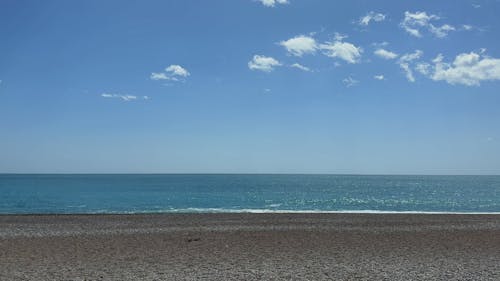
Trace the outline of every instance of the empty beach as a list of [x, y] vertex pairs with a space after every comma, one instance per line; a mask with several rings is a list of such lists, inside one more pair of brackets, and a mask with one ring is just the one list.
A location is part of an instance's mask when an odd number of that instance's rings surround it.
[[0, 215], [0, 280], [425, 280], [499, 280], [500, 274], [500, 215], [424, 214], [330, 214], [155, 214], [131, 215]]

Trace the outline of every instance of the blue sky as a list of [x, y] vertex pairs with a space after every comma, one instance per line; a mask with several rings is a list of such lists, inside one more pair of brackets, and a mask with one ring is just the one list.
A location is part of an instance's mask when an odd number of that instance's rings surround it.
[[135, 1], [27, 1], [1, 0], [0, 8], [0, 172], [73, 173], [239, 173], [496, 174], [500, 174], [500, 32], [500, 1], [321, 1], [317, 0]]

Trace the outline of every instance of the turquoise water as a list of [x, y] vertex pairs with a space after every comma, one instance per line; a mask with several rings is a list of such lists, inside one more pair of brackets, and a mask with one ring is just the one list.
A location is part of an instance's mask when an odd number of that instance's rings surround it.
[[500, 212], [500, 176], [368, 176], [346, 175], [173, 175], [16, 175], [2, 174], [0, 178], [0, 214], [48, 213], [130, 213], [153, 212], [220, 212], [343, 211], [432, 212]]

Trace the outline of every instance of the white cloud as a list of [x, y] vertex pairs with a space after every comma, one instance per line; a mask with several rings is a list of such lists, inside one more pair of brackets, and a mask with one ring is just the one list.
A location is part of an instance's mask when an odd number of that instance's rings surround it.
[[287, 4], [290, 2], [287, 0], [257, 0], [260, 2], [265, 6], [268, 7], [273, 7], [277, 4]]
[[359, 83], [359, 81], [354, 79], [350, 76], [342, 80], [343, 84], [344, 83], [346, 87], [350, 87], [354, 86]]
[[423, 54], [424, 53], [420, 50], [415, 50], [415, 52], [411, 53], [404, 54], [404, 55], [400, 57], [399, 61], [404, 62], [410, 62], [420, 58]]
[[285, 41], [281, 41], [279, 44], [284, 47], [285, 47], [288, 52], [293, 55], [297, 56], [301, 56], [304, 54], [310, 54], [315, 53], [318, 47], [315, 39], [311, 37], [302, 35], [301, 35], [294, 37]]
[[153, 72], [152, 74], [151, 72], [150, 79], [153, 80], [169, 80], [169, 77], [164, 73], [157, 73]]
[[385, 79], [384, 75], [375, 75], [373, 78], [377, 80], [385, 80]]
[[445, 24], [440, 27], [435, 27], [434, 25], [430, 24], [429, 27], [429, 29], [436, 37], [441, 38], [447, 36], [448, 32], [457, 30], [452, 26], [451, 25]]
[[123, 95], [119, 97], [126, 101], [135, 100], [137, 99], [137, 97], [132, 95]]
[[387, 59], [394, 59], [398, 57], [398, 54], [394, 53], [395, 52], [388, 51], [384, 49], [380, 48], [375, 51], [374, 54], [382, 58]]
[[410, 34], [416, 37], [421, 37], [421, 34], [419, 30], [417, 29], [412, 28], [408, 27], [405, 27], [405, 30]]
[[368, 14], [363, 17], [360, 18], [358, 22], [359, 25], [363, 25], [365, 26], [369, 25], [370, 21], [379, 22], [385, 20], [385, 15], [380, 13], [376, 13], [372, 11], [371, 10]]
[[411, 82], [415, 82], [415, 77], [414, 79], [413, 73], [408, 63], [399, 63], [400, 67], [404, 70], [407, 80]]
[[290, 65], [291, 67], [299, 69], [307, 72], [311, 72], [312, 70], [309, 68], [298, 63], [293, 63], [295, 64]]
[[344, 41], [342, 40], [348, 38], [348, 36], [337, 32], [336, 32], [334, 35], [334, 41]]
[[415, 82], [415, 78], [413, 74], [413, 72], [410, 66], [410, 63], [420, 58], [423, 54], [424, 53], [420, 50], [414, 50], [416, 51], [412, 53], [408, 53], [401, 56], [398, 61], [398, 64], [405, 73], [407, 80], [411, 82]]
[[319, 48], [321, 49], [326, 56], [334, 58], [339, 58], [351, 64], [358, 63], [361, 57], [361, 54], [363, 51], [361, 47], [356, 47], [353, 43], [343, 42], [343, 39], [347, 37], [337, 34], [336, 33], [334, 42], [325, 42], [324, 44], [320, 44]]
[[415, 70], [424, 75], [428, 75], [429, 74], [431, 65], [427, 63], [419, 63], [415, 66]]
[[179, 65], [170, 65], [164, 69], [164, 72], [152, 72], [150, 76], [151, 81], [152, 80], [161, 80], [178, 81], [182, 81], [189, 76], [190, 76], [190, 74], [186, 69]]
[[[299, 35], [285, 41], [278, 42], [279, 44], [285, 48], [289, 54], [300, 57], [306, 54], [314, 54], [319, 48], [325, 56], [335, 58], [339, 58], [348, 62], [349, 63], [358, 63], [361, 56], [362, 48], [358, 47], [351, 43], [343, 41], [347, 36], [336, 33], [332, 42], [326, 42], [320, 45], [312, 36]], [[305, 69], [296, 65], [292, 65], [292, 67], [296, 67], [305, 70]]]
[[464, 30], [469, 31], [473, 29], [474, 27], [471, 25], [463, 24], [462, 27]]
[[439, 55], [433, 60], [432, 73], [428, 73], [430, 78], [435, 81], [445, 81], [448, 83], [453, 85], [458, 84], [469, 86], [479, 86], [482, 81], [487, 81], [500, 80], [500, 59], [487, 57], [473, 52], [468, 53], [462, 53], [456, 56], [456, 57], [452, 63], [447, 63], [443, 62], [443, 56]]
[[383, 42], [375, 42], [371, 44], [371, 45], [375, 47], [380, 47], [378, 48], [387, 46], [390, 44], [386, 41], [381, 41]]
[[426, 12], [417, 12], [413, 13], [406, 11], [404, 21], [403, 19], [404, 24], [416, 26], [424, 26], [428, 25], [431, 20], [436, 20], [441, 19], [437, 16], [432, 14], [428, 15], [427, 14]]
[[400, 25], [406, 31], [413, 36], [418, 37], [422, 37], [420, 29], [422, 28], [426, 29], [437, 37], [440, 38], [447, 36], [448, 33], [457, 29], [449, 24], [438, 26], [436, 26], [430, 22], [438, 20], [441, 18], [439, 16], [431, 14], [427, 14], [426, 12], [418, 12], [412, 13], [406, 10], [405, 15], [403, 20]]
[[270, 72], [274, 70], [274, 67], [282, 65], [281, 64], [281, 63], [275, 59], [271, 57], [269, 57], [258, 55], [254, 55], [253, 59], [247, 63], [250, 70], [258, 70], [266, 72]]
[[[120, 99], [124, 101], [133, 101], [139, 99], [137, 96], [133, 95], [127, 95], [115, 94], [107, 93], [103, 93], [102, 92], [101, 97], [108, 98], [116, 98]], [[143, 96], [142, 99], [147, 100], [151, 99], [147, 96]]]
[[170, 65], [164, 70], [172, 76], [176, 76], [185, 77], [189, 76], [190, 74], [186, 69], [179, 65]]

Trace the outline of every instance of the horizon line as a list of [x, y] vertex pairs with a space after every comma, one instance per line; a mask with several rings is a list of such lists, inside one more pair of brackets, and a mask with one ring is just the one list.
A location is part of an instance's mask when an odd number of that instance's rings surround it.
[[150, 173], [144, 172], [4, 172], [0, 172], [0, 175], [326, 175], [349, 176], [500, 176], [500, 172], [496, 174], [436, 174], [414, 173], [342, 173], [291, 173], [269, 172], [172, 172], [154, 172]]

